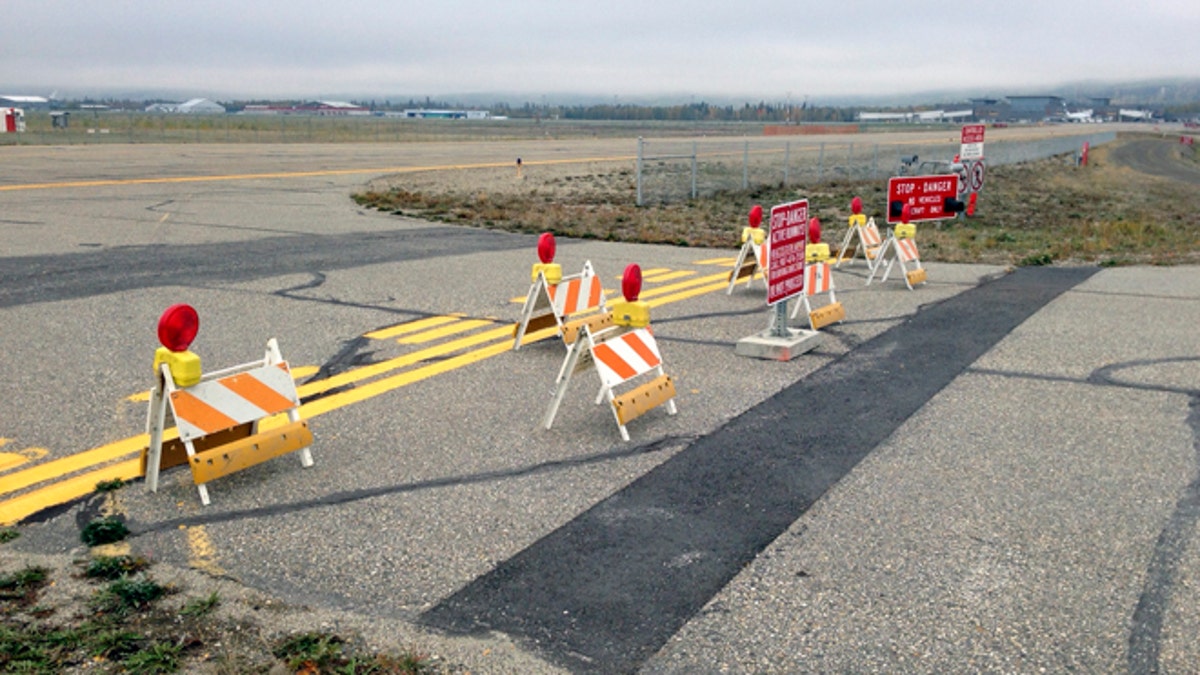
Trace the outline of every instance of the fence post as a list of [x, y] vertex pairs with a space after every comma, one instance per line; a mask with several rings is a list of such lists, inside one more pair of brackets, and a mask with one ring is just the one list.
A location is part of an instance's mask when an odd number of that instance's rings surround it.
[[693, 144], [691, 160], [691, 197], [694, 201], [698, 196], [697, 189], [697, 175], [698, 171], [697, 154], [697, 142], [693, 140]]
[[749, 143], [747, 139], [744, 143], [743, 164], [743, 174], [742, 189], [746, 191], [749, 187], [748, 166], [748, 149]]
[[644, 142], [643, 137], [639, 136], [637, 142], [636, 177], [636, 206], [641, 207], [643, 203], [643, 148]]
[[790, 141], [785, 143], [783, 179], [783, 187], [787, 186], [789, 178], [790, 158]]

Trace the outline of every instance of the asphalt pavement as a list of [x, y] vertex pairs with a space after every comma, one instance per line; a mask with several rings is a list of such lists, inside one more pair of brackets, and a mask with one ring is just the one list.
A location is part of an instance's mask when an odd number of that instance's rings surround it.
[[[769, 318], [761, 285], [725, 291], [720, 279], [735, 251], [560, 240], [557, 259], [568, 272], [590, 260], [611, 290], [630, 261], [642, 265], [664, 368], [676, 380], [678, 415], [656, 409], [628, 424], [632, 441], [622, 442], [610, 413], [595, 405], [596, 375], [577, 373], [551, 430], [540, 426], [565, 349], [550, 339], [511, 352], [501, 335], [439, 352], [436, 345], [509, 327], [518, 317], [534, 257], [534, 237], [450, 228], [360, 210], [347, 197], [363, 176], [351, 173], [190, 183], [128, 184], [7, 192], [3, 228], [12, 252], [0, 259], [0, 452], [39, 457], [0, 471], [0, 483], [41, 464], [134, 437], [142, 431], [158, 315], [169, 304], [189, 301], [201, 312], [201, 332], [194, 348], [212, 369], [257, 358], [267, 337], [276, 337], [299, 377], [315, 438], [312, 468], [287, 455], [211, 483], [212, 506], [202, 508], [187, 470], [168, 471], [157, 494], [138, 481], [120, 490], [118, 503], [92, 496], [33, 516], [8, 548], [58, 554], [79, 552], [79, 527], [102, 510], [116, 510], [134, 531], [129, 544], [161, 561], [217, 574], [295, 604], [388, 626], [398, 644], [419, 644], [474, 672], [915, 672], [984, 671], [1189, 672], [1199, 660], [1200, 490], [1200, 271], [1196, 268], [1029, 268], [928, 264], [928, 283], [911, 291], [895, 279], [866, 286], [863, 262], [838, 269], [834, 278], [848, 316], [815, 351], [786, 363], [736, 357], [735, 341], [765, 328]], [[457, 332], [406, 343], [404, 326], [431, 318]], [[81, 162], [46, 163], [70, 179]], [[159, 173], [186, 175], [176, 156]], [[349, 383], [322, 391], [320, 383], [341, 376]]]

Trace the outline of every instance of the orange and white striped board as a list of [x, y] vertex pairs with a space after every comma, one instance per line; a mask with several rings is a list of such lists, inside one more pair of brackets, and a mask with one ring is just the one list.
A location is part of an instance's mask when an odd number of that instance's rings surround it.
[[853, 263], [860, 249], [869, 268], [873, 270], [879, 261], [882, 250], [883, 240], [873, 218], [867, 219], [862, 213], [850, 217], [849, 227], [843, 241], [834, 266], [838, 267], [846, 259]]
[[[166, 425], [166, 409], [170, 409], [178, 431], [178, 443], [182, 445], [203, 505], [210, 503], [206, 482], [299, 449], [303, 467], [313, 466], [311, 452], [312, 434], [298, 412], [300, 400], [289, 366], [282, 358], [276, 341], [272, 337], [262, 360], [203, 375], [197, 384], [186, 387], [176, 386], [168, 365], [164, 363], [151, 396], [147, 424], [150, 441], [144, 460], [148, 488], [157, 492], [159, 475], [164, 466], [164, 437]], [[258, 425], [261, 420], [286, 413], [288, 423], [259, 434]], [[168, 467], [183, 462], [167, 459]]]
[[513, 350], [519, 350], [526, 335], [556, 326], [565, 344], [569, 345], [574, 342], [580, 326], [587, 325], [596, 330], [603, 326], [610, 325], [611, 319], [606, 309], [607, 302], [601, 281], [588, 260], [579, 274], [566, 276], [557, 284], [550, 284], [540, 270], [531, 286], [522, 309], [521, 317], [515, 326]]
[[[601, 388], [596, 400], [597, 404], [608, 401], [623, 440], [630, 440], [626, 423], [665, 403], [669, 414], [676, 415], [675, 390], [672, 378], [664, 373], [661, 354], [650, 328], [639, 328], [627, 331], [620, 327], [607, 328], [593, 334], [590, 327], [581, 328], [579, 338], [570, 346], [558, 375], [554, 396], [543, 422], [545, 428], [550, 429], [564, 397], [572, 375], [594, 367], [601, 379]], [[614, 390], [636, 380], [642, 380], [641, 384], [620, 394], [615, 394]]]
[[[802, 305], [808, 316], [811, 329], [815, 331], [825, 326], [845, 320], [845, 311], [843, 306], [836, 298], [831, 266], [828, 260], [817, 262], [808, 262], [805, 267], [805, 277], [804, 292], [801, 303], [797, 303], [792, 313], [792, 318], [796, 317]], [[811, 299], [820, 294], [828, 294], [828, 302], [819, 308], [814, 309]]]
[[290, 410], [300, 404], [294, 381], [286, 362], [265, 366], [213, 380], [203, 381], [191, 387], [169, 392], [169, 402], [181, 439], [190, 440]]
[[747, 284], [751, 286], [756, 276], [762, 280], [765, 288], [766, 284], [766, 275], [768, 267], [769, 240], [764, 239], [761, 244], [755, 242], [754, 238], [747, 238], [740, 251], [734, 266], [729, 275], [729, 284], [727, 290], [727, 295], [731, 295], [734, 287], [740, 280], [749, 277]]
[[927, 274], [920, 261], [918, 248], [914, 236], [915, 229], [910, 225], [901, 224], [896, 226], [885, 241], [879, 255], [879, 259], [868, 278], [867, 285], [871, 283], [876, 272], [886, 260], [886, 267], [881, 281], [886, 282], [894, 265], [898, 262], [906, 284], [909, 290], [913, 290], [913, 286], [927, 281]]

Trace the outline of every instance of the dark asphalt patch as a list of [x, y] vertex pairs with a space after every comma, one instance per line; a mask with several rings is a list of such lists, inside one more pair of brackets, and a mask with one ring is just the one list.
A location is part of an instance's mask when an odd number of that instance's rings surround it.
[[292, 274], [356, 268], [378, 263], [428, 259], [474, 253], [532, 247], [530, 237], [476, 229], [439, 226], [429, 228], [330, 235], [301, 235], [184, 246], [129, 246], [82, 253], [0, 258], [0, 307], [74, 299], [115, 292], [159, 286], [240, 282]]
[[1025, 268], [932, 305], [700, 439], [653, 470], [423, 613], [424, 624], [455, 633], [505, 632], [568, 669], [583, 672], [631, 672], [652, 655], [736, 575], [840, 479], [961, 372], [1036, 311], [1096, 272], [1096, 268]]

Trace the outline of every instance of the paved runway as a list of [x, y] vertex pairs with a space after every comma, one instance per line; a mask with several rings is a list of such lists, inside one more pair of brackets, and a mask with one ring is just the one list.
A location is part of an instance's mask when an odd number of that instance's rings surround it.
[[[187, 471], [170, 472], [156, 495], [141, 483], [38, 516], [9, 547], [46, 552], [76, 551], [80, 524], [103, 509], [123, 514], [134, 533], [129, 545], [166, 563], [206, 570], [330, 615], [369, 617], [402, 644], [420, 644], [476, 672], [621, 672], [994, 671], [1185, 672], [1200, 660], [1197, 604], [1200, 422], [1200, 271], [1195, 268], [1025, 269], [929, 264], [930, 283], [911, 292], [895, 280], [867, 287], [861, 262], [834, 274], [848, 317], [816, 351], [784, 364], [735, 357], [732, 344], [767, 325], [762, 286], [725, 292], [721, 279], [734, 252], [560, 240], [558, 258], [568, 272], [589, 259], [612, 290], [626, 263], [641, 263], [666, 371], [677, 380], [679, 414], [655, 410], [629, 424], [632, 442], [622, 443], [610, 414], [594, 405], [594, 374], [573, 384], [550, 431], [539, 427], [565, 350], [549, 339], [512, 353], [500, 333], [517, 318], [534, 258], [534, 237], [440, 227], [358, 210], [346, 196], [364, 175], [349, 173], [204, 183], [147, 183], [8, 192], [3, 228], [10, 247], [0, 262], [0, 437], [15, 466], [0, 466], [0, 483], [54, 460], [136, 439], [143, 426], [157, 315], [172, 302], [192, 302], [202, 314], [196, 350], [213, 369], [258, 357], [266, 338], [276, 336], [299, 378], [316, 439], [312, 469], [286, 456], [212, 483], [213, 506], [201, 507]], [[183, 158], [155, 149], [130, 163], [184, 176]], [[433, 319], [455, 332], [403, 342], [426, 331], [404, 326]], [[101, 174], [63, 162], [65, 180]], [[113, 168], [121, 180], [151, 171]], [[330, 168], [356, 165], [342, 156]]]

